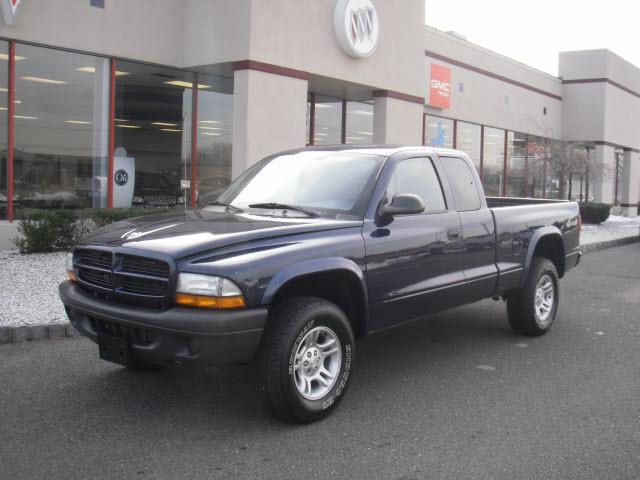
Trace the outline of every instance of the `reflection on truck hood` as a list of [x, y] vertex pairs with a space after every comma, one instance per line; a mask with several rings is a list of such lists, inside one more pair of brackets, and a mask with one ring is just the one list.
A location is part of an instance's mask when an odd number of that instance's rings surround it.
[[325, 230], [358, 226], [362, 225], [362, 221], [319, 218], [290, 218], [262, 216], [247, 214], [232, 214], [220, 213], [204, 210], [191, 210], [186, 212], [152, 215], [118, 222], [95, 231], [92, 235], [83, 240], [82, 244], [120, 246], [163, 253], [179, 258], [206, 251], [245, 242], [273, 237]]

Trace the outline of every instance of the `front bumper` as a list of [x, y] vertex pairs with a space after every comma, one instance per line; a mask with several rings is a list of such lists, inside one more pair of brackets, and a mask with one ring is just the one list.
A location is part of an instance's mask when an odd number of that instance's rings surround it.
[[247, 363], [251, 361], [257, 351], [268, 314], [267, 307], [262, 307], [233, 310], [211, 310], [183, 307], [175, 307], [165, 310], [159, 310], [115, 303], [96, 297], [69, 280], [59, 285], [59, 295], [64, 305], [71, 323], [82, 334], [97, 343], [99, 334], [115, 335], [127, 339], [133, 359], [159, 365], [168, 364], [214, 365]]

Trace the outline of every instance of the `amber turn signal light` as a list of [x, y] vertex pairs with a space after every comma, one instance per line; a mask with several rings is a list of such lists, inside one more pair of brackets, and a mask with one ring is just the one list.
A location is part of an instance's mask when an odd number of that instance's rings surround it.
[[185, 294], [181, 293], [176, 293], [175, 304], [193, 307], [220, 309], [224, 309], [241, 308], [246, 306], [246, 304], [243, 296], [214, 297]]
[[67, 271], [68, 280], [72, 281], [73, 282], [77, 282], [77, 277], [74, 271]]

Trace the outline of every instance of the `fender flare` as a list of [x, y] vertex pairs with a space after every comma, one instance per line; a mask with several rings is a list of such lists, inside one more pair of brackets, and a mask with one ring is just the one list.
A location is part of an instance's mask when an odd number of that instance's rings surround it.
[[[535, 249], [542, 238], [553, 236], [557, 236], [564, 248], [564, 244], [561, 231], [555, 226], [549, 225], [538, 229], [534, 232], [530, 239], [524, 263], [524, 268], [522, 278], [520, 283], [520, 287], [524, 286], [529, 272]], [[564, 252], [563, 250], [561, 258], [564, 259]]]
[[369, 313], [369, 304], [365, 276], [363, 271], [354, 261], [340, 257], [330, 257], [328, 258], [318, 259], [300, 262], [288, 265], [276, 273], [270, 280], [264, 293], [261, 301], [262, 305], [269, 305], [279, 290], [286, 284], [292, 280], [316, 273], [341, 272], [346, 272], [355, 276], [362, 295], [363, 305], [362, 305], [364, 316], [361, 320], [365, 329], [368, 323]]

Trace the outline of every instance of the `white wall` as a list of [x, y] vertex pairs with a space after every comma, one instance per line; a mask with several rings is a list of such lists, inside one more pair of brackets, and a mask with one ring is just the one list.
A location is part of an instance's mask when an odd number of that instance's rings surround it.
[[[447, 109], [427, 108], [427, 112], [438, 115], [545, 137], [560, 138], [562, 134], [562, 101], [469, 69], [455, 65], [439, 59], [427, 56], [424, 65], [424, 75], [426, 79], [422, 93], [428, 101], [431, 63], [451, 68], [451, 107]], [[557, 78], [435, 29], [425, 27], [425, 50], [453, 59], [458, 63], [466, 64], [502, 77], [534, 87], [557, 96], [562, 94], [562, 84]], [[459, 88], [462, 82], [464, 91]], [[545, 106], [547, 111], [544, 115]]]

